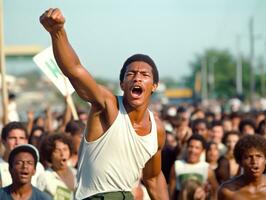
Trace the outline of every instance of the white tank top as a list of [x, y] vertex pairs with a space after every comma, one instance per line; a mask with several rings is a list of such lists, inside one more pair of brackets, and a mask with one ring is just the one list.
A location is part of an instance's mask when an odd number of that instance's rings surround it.
[[189, 179], [193, 179], [196, 180], [201, 183], [206, 183], [208, 177], [208, 173], [209, 165], [207, 162], [203, 161], [193, 164], [187, 163], [186, 161], [182, 160], [176, 160], [174, 164], [174, 166], [176, 177], [176, 189], [179, 191], [181, 188], [181, 184], [185, 181]]
[[148, 135], [140, 136], [136, 133], [122, 102], [122, 97], [118, 97], [119, 107], [119, 111], [115, 120], [109, 129], [98, 139], [92, 142], [87, 142], [84, 136], [80, 149], [80, 155], [78, 167], [78, 183], [75, 195], [75, 199], [82, 199], [98, 193], [118, 191], [131, 191], [133, 185], [137, 182], [146, 163], [157, 151], [158, 147], [157, 134], [157, 129], [153, 114], [149, 111], [151, 123], [151, 131]]

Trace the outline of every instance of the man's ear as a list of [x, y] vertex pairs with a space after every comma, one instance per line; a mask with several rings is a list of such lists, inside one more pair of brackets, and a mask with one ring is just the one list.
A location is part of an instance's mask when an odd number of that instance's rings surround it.
[[152, 92], [155, 92], [158, 86], [158, 83], [154, 83], [152, 88]]
[[124, 83], [122, 82], [120, 82], [120, 87], [123, 92], [124, 90]]

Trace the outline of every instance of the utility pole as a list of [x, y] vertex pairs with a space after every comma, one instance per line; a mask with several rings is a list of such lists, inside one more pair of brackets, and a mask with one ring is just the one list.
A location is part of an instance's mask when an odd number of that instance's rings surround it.
[[261, 92], [261, 96], [264, 97], [265, 95], [265, 73], [263, 61], [263, 57], [260, 57], [259, 60], [260, 76]]
[[204, 101], [208, 99], [208, 93], [207, 78], [207, 62], [205, 57], [203, 57], [201, 61], [201, 72], [202, 82], [201, 80], [202, 84], [202, 101]]
[[242, 79], [243, 75], [242, 68], [242, 57], [240, 49], [240, 45], [241, 41], [240, 35], [237, 35], [236, 40], [237, 59], [236, 74], [236, 91], [237, 95], [242, 96], [243, 94], [243, 84], [242, 86], [243, 82]]
[[6, 83], [5, 78], [5, 61], [4, 42], [4, 22], [3, 15], [4, 17], [3, 10], [4, 12], [3, 5], [3, 0], [0, 0], [0, 59], [1, 79], [1, 83], [2, 91], [1, 89], [2, 99], [2, 119], [3, 127], [8, 121], [7, 115], [8, 113], [8, 109], [7, 111], [8, 103], [8, 96]]
[[255, 81], [254, 64], [254, 33], [254, 28], [253, 19], [252, 17], [250, 18], [249, 27], [250, 44], [250, 100], [251, 106], [252, 106], [254, 102], [255, 88]]
[[214, 93], [215, 95], [215, 67], [214, 67], [216, 62], [217, 62], [218, 59], [214, 57], [211, 57], [211, 58], [208, 63], [209, 70], [208, 77], [209, 87], [210, 93], [211, 98], [214, 98], [215, 97]]

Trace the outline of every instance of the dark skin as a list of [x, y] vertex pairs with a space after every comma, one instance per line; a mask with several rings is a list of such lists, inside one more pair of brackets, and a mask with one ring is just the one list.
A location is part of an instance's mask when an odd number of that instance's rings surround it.
[[[68, 41], [64, 26], [65, 20], [60, 10], [58, 9], [49, 9], [40, 17], [40, 21], [44, 27], [51, 35], [54, 55], [59, 66], [62, 71], [69, 79], [79, 96], [85, 100], [91, 103], [91, 107], [86, 136], [86, 141], [94, 141], [103, 135], [115, 120], [119, 112], [118, 103], [116, 96], [104, 86], [98, 84], [87, 70], [81, 64], [78, 57]], [[151, 129], [151, 122], [149, 116], [148, 108], [151, 95], [157, 88], [157, 83], [154, 83], [151, 66], [144, 62], [137, 61], [128, 65], [123, 81], [120, 83], [121, 88], [124, 92], [123, 98], [123, 102], [133, 127], [138, 135], [143, 136], [149, 134]], [[158, 136], [158, 151], [146, 164], [143, 170], [143, 180], [150, 196], [153, 199], [160, 199], [165, 200], [169, 199], [167, 190], [167, 186], [163, 175], [161, 171], [161, 150], [164, 144], [165, 136], [164, 128], [158, 117], [156, 117], [156, 121]], [[137, 85], [141, 87], [142, 91], [141, 95], [137, 95], [132, 92], [133, 87]]]
[[15, 200], [24, 199], [28, 199], [31, 197], [32, 193], [31, 177], [35, 174], [35, 168], [34, 159], [33, 157], [30, 153], [26, 152], [21, 152], [16, 155], [13, 162], [13, 167], [10, 168], [10, 172], [12, 177], [13, 183], [11, 186], [11, 194], [13, 199]]
[[231, 200], [235, 199], [248, 200], [252, 199], [253, 200], [258, 200], [265, 199], [266, 193], [266, 177], [262, 174], [265, 168], [266, 160], [265, 155], [260, 151], [255, 148], [250, 148], [252, 149], [247, 149], [243, 156], [240, 164], [244, 171], [243, 175], [237, 177], [222, 184], [218, 192], [218, 200]]

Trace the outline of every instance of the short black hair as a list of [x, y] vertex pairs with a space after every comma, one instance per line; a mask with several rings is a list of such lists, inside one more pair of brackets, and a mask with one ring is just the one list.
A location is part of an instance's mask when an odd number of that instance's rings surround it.
[[26, 138], [28, 138], [28, 135], [27, 130], [22, 122], [12, 121], [14, 122], [9, 122], [8, 124], [4, 126], [2, 130], [1, 137], [3, 141], [7, 141], [6, 140], [10, 131], [12, 131], [14, 129], [19, 129], [24, 131], [25, 133]]
[[39, 160], [39, 153], [37, 149], [37, 148], [30, 144], [22, 144], [24, 145], [19, 145], [14, 148], [10, 153], [8, 160], [10, 170], [11, 168], [12, 170], [13, 164], [13, 163], [15, 156], [19, 153], [23, 152], [27, 152], [31, 154], [33, 156], [34, 160], [35, 168], [36, 168], [37, 163]]
[[191, 122], [192, 124], [192, 132], [196, 134], [197, 133], [196, 130], [196, 126], [199, 124], [205, 124], [206, 126], [206, 128], [208, 128], [208, 124], [206, 120], [202, 118], [198, 118], [196, 119]]
[[226, 142], [229, 136], [231, 135], [235, 135], [239, 137], [240, 138], [241, 137], [241, 133], [238, 131], [233, 130], [231, 131], [225, 132], [225, 133], [222, 139], [222, 143], [225, 144], [226, 144]]
[[244, 118], [246, 119], [242, 119], [240, 122], [239, 127], [240, 132], [242, 133], [242, 132], [244, 128], [244, 126], [248, 125], [252, 127], [254, 130], [255, 132], [256, 130], [256, 124], [254, 120], [250, 118]]
[[84, 130], [86, 125], [80, 120], [72, 120], [68, 122], [66, 126], [65, 131], [66, 133], [70, 133], [72, 136], [76, 134], [82, 133]]
[[216, 120], [212, 122], [211, 125], [212, 128], [216, 126], [223, 126], [222, 122], [220, 120]]
[[146, 63], [150, 65], [152, 69], [153, 79], [153, 83], [156, 83], [156, 85], [159, 81], [159, 75], [158, 70], [152, 58], [147, 55], [141, 54], [135, 54], [130, 57], [124, 62], [123, 66], [120, 71], [120, 82], [123, 82], [124, 78], [124, 76], [126, 72], [128, 65], [132, 63], [137, 61], [141, 61]]
[[242, 158], [242, 157], [246, 151], [252, 148], [254, 148], [262, 152], [266, 158], [266, 140], [263, 136], [256, 134], [254, 135], [247, 135], [242, 137], [236, 144], [234, 150], [234, 155], [235, 159], [238, 164], [241, 164]]
[[192, 140], [196, 140], [201, 142], [202, 144], [203, 149], [206, 149], [206, 141], [202, 135], [196, 134], [193, 133], [191, 137], [188, 139], [187, 144], [188, 146], [189, 144]]

